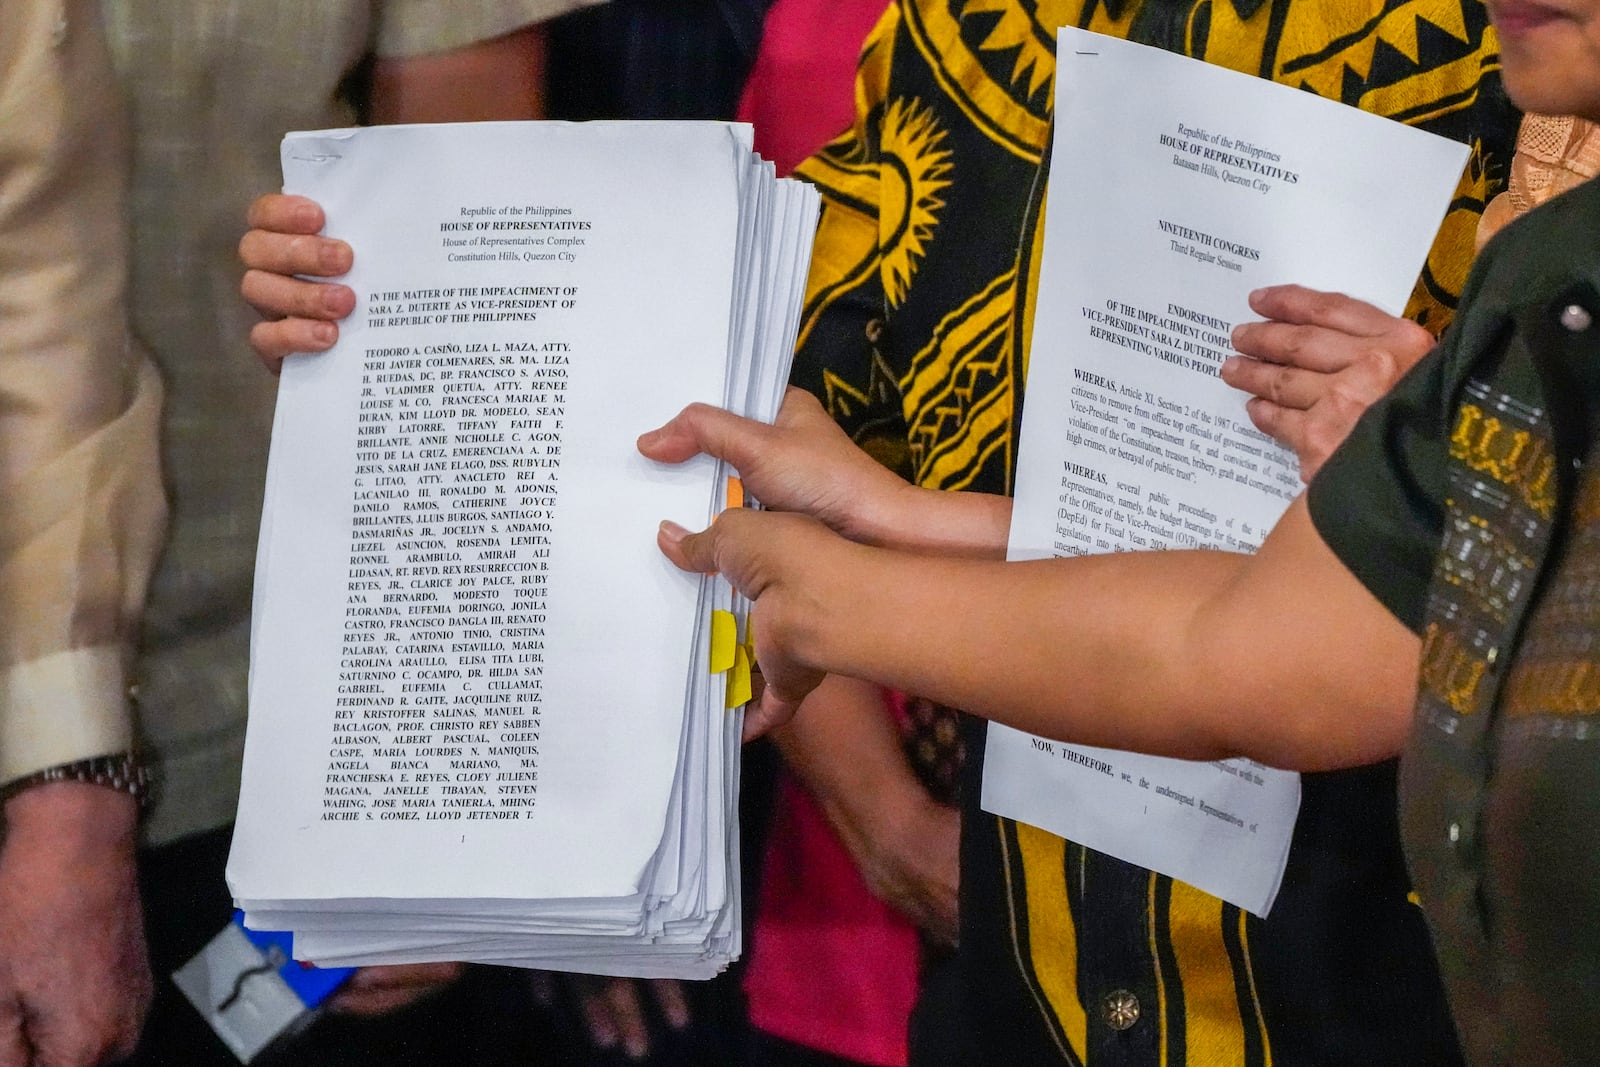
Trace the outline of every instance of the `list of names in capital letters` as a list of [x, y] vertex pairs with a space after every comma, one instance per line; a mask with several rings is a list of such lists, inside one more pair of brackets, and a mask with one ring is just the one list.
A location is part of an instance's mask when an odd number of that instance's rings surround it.
[[[1252, 552], [1265, 536], [1274, 511], [1293, 499], [1300, 487], [1292, 456], [1246, 421], [1239, 399], [1230, 395], [1225, 406], [1212, 406], [1183, 389], [1181, 376], [1168, 394], [1130, 385], [1116, 370], [1121, 354], [1115, 359], [1073, 368], [1065, 440], [1073, 459], [1063, 460], [1052, 549], [1058, 556], [1121, 550], [1210, 547]], [[1174, 302], [1153, 310], [1114, 299], [1079, 311], [1088, 336], [1137, 356], [1157, 360], [1200, 375], [1212, 376], [1228, 354], [1230, 323]], [[1218, 495], [1232, 496], [1229, 489], [1270, 501], [1262, 514], [1252, 518], [1234, 514]]]
[[[522, 284], [498, 286], [401, 285], [376, 293], [366, 311], [369, 341], [363, 351], [343, 638], [321, 815], [324, 821], [518, 820], [531, 817], [538, 801], [545, 637], [570, 366], [576, 355], [561, 331], [562, 315], [578, 306], [578, 286]], [[383, 345], [384, 330], [422, 325], [458, 329], [462, 340]], [[441, 244], [458, 249], [463, 239], [451, 230]], [[545, 218], [559, 209], [526, 208], [527, 213]], [[473, 252], [473, 260], [514, 254]]]

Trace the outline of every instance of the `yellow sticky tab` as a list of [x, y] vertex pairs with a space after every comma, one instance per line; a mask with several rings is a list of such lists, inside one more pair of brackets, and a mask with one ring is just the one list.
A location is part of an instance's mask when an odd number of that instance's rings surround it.
[[711, 618], [711, 640], [709, 669], [711, 673], [722, 673], [735, 665], [737, 642], [737, 623], [732, 613], [722, 610], [713, 610]]
[[741, 479], [735, 477], [728, 477], [727, 482], [726, 508], [731, 509], [743, 507], [745, 502], [744, 492]]
[[752, 697], [751, 660], [743, 646], [736, 646], [734, 662], [728, 674], [727, 685], [726, 708], [732, 709], [747, 703]]

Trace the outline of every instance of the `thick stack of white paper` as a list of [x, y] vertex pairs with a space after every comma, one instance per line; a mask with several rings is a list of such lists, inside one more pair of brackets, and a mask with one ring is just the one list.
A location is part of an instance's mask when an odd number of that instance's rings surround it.
[[742, 612], [726, 582], [678, 573], [654, 547], [660, 519], [699, 529], [728, 502], [728, 471], [707, 458], [667, 469], [639, 457], [634, 438], [696, 400], [771, 420], [785, 386], [818, 207], [814, 190], [781, 179], [752, 153], [748, 127], [717, 123], [501, 124], [375, 128], [289, 135], [282, 147], [286, 189], [323, 203], [330, 233], [355, 246], [357, 307], [333, 352], [286, 366], [275, 423], [258, 563], [246, 761], [228, 882], [251, 927], [294, 930], [296, 956], [327, 965], [470, 960], [640, 976], [710, 977], [739, 953], [736, 793], [742, 692], [749, 685]]

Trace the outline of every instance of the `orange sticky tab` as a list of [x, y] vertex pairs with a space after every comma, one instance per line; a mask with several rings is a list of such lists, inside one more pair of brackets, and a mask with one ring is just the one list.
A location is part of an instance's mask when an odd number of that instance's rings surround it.
[[743, 507], [745, 502], [744, 490], [740, 478], [730, 476], [727, 480], [726, 508], [731, 509]]
[[737, 644], [737, 624], [735, 618], [729, 611], [715, 610], [711, 614], [710, 673], [721, 673], [728, 670], [735, 665]]
[[752, 697], [751, 662], [743, 646], [735, 646], [735, 658], [727, 677], [726, 708], [730, 710], [746, 704]]

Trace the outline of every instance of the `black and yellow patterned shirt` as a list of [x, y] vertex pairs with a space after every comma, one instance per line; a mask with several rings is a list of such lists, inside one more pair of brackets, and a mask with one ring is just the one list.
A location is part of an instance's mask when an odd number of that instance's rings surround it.
[[[1503, 185], [1518, 120], [1500, 89], [1495, 39], [1481, 4], [1432, 0], [897, 0], [868, 41], [860, 63], [856, 127], [800, 168], [824, 193], [824, 209], [794, 374], [869, 451], [927, 487], [1009, 492], [1036, 289], [1045, 183], [1049, 167], [1093, 167], [1095, 160], [1048, 159], [1056, 27], [1073, 24], [1155, 45], [1299, 87], [1472, 144], [1471, 160], [1411, 301], [1411, 316], [1437, 332], [1449, 321], [1467, 273], [1478, 216]], [[936, 1017], [946, 1025], [918, 1050], [923, 1062], [1181, 1065], [1450, 1064], [1456, 1056], [1428, 939], [1398, 852], [1393, 767], [1306, 778], [1302, 811], [1283, 889], [1270, 919], [1262, 922], [1193, 889], [1016, 823], [982, 814], [975, 805], [984, 732], [969, 721], [964, 821], [961, 969], [965, 1010]]]

